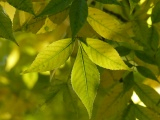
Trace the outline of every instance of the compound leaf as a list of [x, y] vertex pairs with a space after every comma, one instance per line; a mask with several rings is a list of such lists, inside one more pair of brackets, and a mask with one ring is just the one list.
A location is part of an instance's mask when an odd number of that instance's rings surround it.
[[110, 45], [109, 44], [104, 42], [97, 39], [87, 38], [86, 43], [87, 41], [87, 45], [83, 44], [82, 44], [84, 49], [86, 52], [88, 56], [91, 60], [91, 61], [100, 66], [108, 69], [115, 70], [128, 70], [129, 68], [127, 66], [120, 57], [117, 51]]
[[24, 70], [24, 73], [33, 72], [40, 72], [52, 70], [59, 67], [60, 65], [64, 64], [69, 57], [72, 51], [73, 45], [73, 43], [72, 43], [70, 38], [66, 39], [64, 39], [54, 42], [47, 47], [38, 54], [36, 58], [31, 65], [25, 72]]
[[100, 82], [100, 76], [95, 64], [90, 61], [90, 60], [82, 48], [80, 47], [78, 51], [78, 52], [73, 68], [71, 76], [71, 80], [72, 86], [74, 90], [78, 96], [79, 97], [86, 108], [88, 112], [89, 116], [89, 118], [91, 118], [93, 106], [94, 101], [97, 93], [97, 89]]

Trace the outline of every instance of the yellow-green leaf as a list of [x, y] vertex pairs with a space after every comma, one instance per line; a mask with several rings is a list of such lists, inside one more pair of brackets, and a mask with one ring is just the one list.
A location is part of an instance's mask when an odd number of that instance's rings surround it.
[[78, 96], [79, 97], [86, 108], [88, 112], [89, 116], [89, 118], [91, 118], [93, 106], [94, 101], [97, 93], [97, 89], [100, 82], [100, 76], [95, 64], [90, 61], [90, 60], [87, 56], [83, 49], [80, 47], [78, 51], [78, 52], [75, 63], [74, 64], [71, 76], [71, 80], [72, 86], [74, 90]]
[[113, 16], [98, 9], [94, 8], [92, 8], [90, 7], [88, 11], [88, 16], [87, 20], [89, 23], [97, 33], [103, 37], [111, 40], [122, 41], [126, 40], [127, 39], [128, 41], [129, 37], [127, 34], [128, 29], [126, 32], [127, 27], [129, 27], [129, 24], [125, 24], [120, 21]]
[[82, 43], [83, 45], [83, 47], [88, 56], [91, 60], [91, 61], [100, 66], [108, 69], [115, 70], [125, 70], [130, 69], [125, 64], [121, 58], [116, 50], [110, 45], [109, 44], [104, 42], [97, 39], [87, 38], [86, 42], [87, 42], [88, 45], [86, 45]]
[[73, 48], [73, 44], [70, 38], [66, 39], [64, 39], [54, 42], [47, 47], [38, 54], [36, 58], [31, 65], [25, 72], [24, 70], [24, 73], [33, 72], [40, 72], [52, 70], [59, 67], [60, 65], [64, 64], [69, 57], [71, 53]]

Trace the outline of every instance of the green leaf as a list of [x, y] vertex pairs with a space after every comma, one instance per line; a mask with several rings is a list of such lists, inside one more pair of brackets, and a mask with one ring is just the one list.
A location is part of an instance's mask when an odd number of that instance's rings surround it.
[[124, 111], [122, 116], [120, 120], [136, 120], [136, 119], [133, 107], [132, 106], [134, 105], [130, 104], [128, 106]]
[[108, 69], [115, 70], [129, 70], [129, 68], [127, 66], [120, 57], [117, 51], [110, 45], [109, 44], [104, 42], [97, 39], [87, 38], [87, 40], [86, 41], [88, 46], [87, 46], [84, 44], [82, 44], [84, 49], [88, 56], [91, 60], [91, 61], [100, 66]]
[[79, 31], [82, 27], [86, 21], [88, 14], [88, 8], [86, 0], [74, 0], [74, 1], [71, 6], [69, 14], [70, 22], [72, 33], [72, 39], [74, 39], [74, 38]]
[[130, 90], [133, 86], [134, 80], [133, 72], [128, 73], [126, 76], [125, 76], [123, 81], [124, 85], [124, 91], [126, 91]]
[[130, 25], [128, 24], [123, 23], [117, 19], [117, 18], [112, 15], [108, 13], [106, 13], [98, 9], [89, 7], [88, 14], [88, 16], [87, 20], [92, 27], [98, 34], [107, 39], [111, 40], [120, 41], [124, 41], [130, 39], [129, 34], [127, 32], [129, 28]]
[[137, 50], [135, 51], [134, 51], [136, 56], [141, 60], [147, 63], [151, 64], [155, 64], [155, 62], [153, 58], [146, 54], [146, 52]]
[[136, 117], [140, 120], [159, 120], [160, 116], [153, 111], [149, 109], [146, 107], [145, 107], [138, 105], [133, 105], [134, 112]]
[[159, 48], [156, 53], [155, 58], [157, 64], [160, 68], [160, 48]]
[[121, 4], [117, 1], [119, 0], [96, 0], [96, 1], [106, 4]]
[[151, 109], [157, 112], [158, 113], [160, 113], [160, 103], [159, 105], [160, 101], [160, 95], [152, 88], [146, 85], [139, 83], [135, 82], [134, 89], [136, 93], [144, 104]]
[[152, 50], [157, 51], [159, 44], [159, 36], [158, 32], [154, 26], [153, 26], [150, 28], [150, 32], [149, 43], [152, 49]]
[[8, 3], [16, 8], [20, 10], [22, 10], [26, 12], [28, 12], [32, 14], [34, 14], [33, 6], [32, 5], [32, 1], [30, 0], [7, 0]]
[[9, 17], [5, 12], [3, 9], [3, 8], [0, 4], [0, 37], [11, 40], [17, 44], [18, 45], [13, 35], [12, 27], [12, 23]]
[[138, 66], [136, 67], [139, 73], [145, 77], [155, 80], [158, 82], [159, 82], [155, 75], [154, 74], [151, 70], [145, 67], [141, 66]]
[[155, 23], [160, 22], [160, 17], [159, 13], [160, 9], [160, 2], [156, 3], [152, 11], [151, 17], [152, 21], [152, 23]]
[[38, 16], [51, 15], [52, 14], [53, 15], [58, 13], [64, 10], [71, 4], [73, 0], [50, 0], [50, 1], [44, 9]]
[[130, 8], [130, 14], [132, 14], [135, 8], [138, 4], [138, 2], [141, 0], [129, 0]]
[[93, 104], [97, 93], [97, 89], [100, 82], [100, 76], [95, 64], [91, 62], [89, 58], [87, 56], [83, 49], [80, 47], [78, 51], [78, 52], [73, 68], [71, 76], [71, 83], [74, 90], [78, 96], [79, 97], [86, 108], [88, 112], [89, 116], [90, 119], [92, 115]]
[[52, 70], [57, 68], [61, 66], [60, 65], [64, 64], [69, 57], [71, 53], [73, 48], [73, 44], [70, 38], [66, 38], [68, 39], [64, 39], [54, 42], [48, 46], [38, 54], [36, 58], [28, 69], [22, 73], [35, 72], [40, 72]]
[[118, 46], [114, 49], [116, 49], [120, 56], [124, 56], [128, 55], [131, 51], [129, 48], [122, 46]]

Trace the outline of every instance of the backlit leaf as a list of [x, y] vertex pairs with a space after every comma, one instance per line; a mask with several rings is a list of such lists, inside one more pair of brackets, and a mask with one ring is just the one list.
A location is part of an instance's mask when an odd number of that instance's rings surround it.
[[8, 3], [16, 8], [20, 10], [22, 10], [26, 12], [28, 12], [32, 14], [34, 14], [33, 6], [32, 5], [32, 1], [30, 0], [7, 0]]
[[86, 0], [74, 0], [74, 1], [71, 6], [69, 14], [70, 22], [72, 33], [72, 39], [74, 39], [74, 38], [79, 31], [82, 27], [86, 21], [88, 14], [88, 8]]
[[82, 48], [80, 47], [78, 51], [78, 52], [75, 63], [74, 64], [71, 76], [71, 80], [72, 86], [74, 90], [78, 96], [79, 97], [86, 108], [88, 112], [89, 116], [89, 118], [91, 118], [93, 106], [94, 101], [97, 93], [97, 89], [100, 82], [100, 76], [95, 64], [90, 61], [90, 60]]
[[152, 11], [151, 17], [152, 21], [152, 23], [155, 23], [160, 22], [160, 17], [159, 13], [160, 9], [160, 2], [156, 3]]
[[39, 72], [52, 70], [59, 67], [60, 65], [64, 64], [69, 57], [72, 51], [73, 47], [73, 43], [72, 43], [70, 38], [66, 39], [64, 39], [54, 42], [47, 47], [38, 54], [36, 58], [31, 65], [25, 72], [24, 70], [24, 73], [33, 72]]
[[154, 74], [151, 70], [145, 67], [141, 66], [137, 66], [136, 69], [137, 67], [138, 72], [144, 76], [145, 77], [158, 81], [158, 80]]
[[50, 1], [44, 9], [38, 16], [49, 15], [53, 14], [51, 15], [53, 15], [58, 13], [62, 11], [68, 7], [72, 2], [74, 0], [50, 0]]
[[152, 88], [146, 85], [139, 83], [135, 83], [134, 88], [134, 89], [136, 93], [139, 97], [143, 103], [151, 109], [152, 109], [158, 113], [160, 113], [160, 95]]
[[12, 23], [8, 15], [6, 14], [1, 5], [0, 6], [0, 37], [10, 40], [11, 40], [17, 44], [15, 39], [13, 35], [12, 27]]
[[140, 120], [159, 120], [160, 116], [153, 111], [145, 107], [138, 105], [133, 105], [134, 111], [136, 118], [138, 118]]
[[89, 11], [87, 20], [89, 23], [98, 34], [105, 38], [110, 39], [108, 40], [124, 41], [130, 39], [127, 32], [129, 30], [125, 30], [129, 28], [126, 27], [129, 27], [129, 24], [125, 24], [120, 21], [115, 17], [114, 16], [109, 14], [110, 13], [106, 13], [98, 9], [94, 8], [91, 8], [90, 6], [88, 13]]
[[108, 69], [115, 70], [128, 70], [129, 68], [127, 66], [120, 57], [118, 53], [112, 46], [107, 43], [104, 42], [97, 39], [87, 38], [87, 40], [86, 41], [88, 45], [83, 44], [83, 47], [88, 56], [91, 60], [91, 61], [100, 66]]

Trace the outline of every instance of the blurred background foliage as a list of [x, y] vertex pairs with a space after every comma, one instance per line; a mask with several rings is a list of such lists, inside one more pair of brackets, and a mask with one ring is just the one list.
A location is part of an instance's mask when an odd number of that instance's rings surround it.
[[[19, 46], [17, 46], [11, 42], [0, 38], [0, 120], [74, 120], [77, 116], [81, 120], [88, 120], [88, 116], [86, 110], [79, 99], [75, 94], [70, 86], [68, 86], [68, 80], [70, 77], [70, 73], [75, 59], [74, 52], [72, 57], [68, 60], [66, 64], [61, 66], [56, 72], [54, 78], [54, 83], [52, 76], [49, 72], [40, 73], [36, 73], [20, 74], [27, 66], [29, 66], [39, 52], [46, 46], [52, 42], [61, 39], [66, 35], [66, 31], [70, 31], [68, 28], [69, 24], [66, 18], [68, 15], [68, 10], [66, 10], [53, 16], [47, 18], [40, 18], [40, 20], [36, 20], [33, 16], [23, 11], [17, 10], [2, 0], [0, 2], [0, 3], [4, 8], [6, 12], [9, 16], [13, 23], [14, 35]], [[113, 99], [115, 94], [120, 94], [122, 91], [122, 85], [120, 81], [119, 83], [120, 78], [124, 75], [124, 71], [112, 71], [100, 68], [99, 69], [101, 76], [101, 82], [95, 102], [93, 112], [93, 117], [97, 120], [101, 117], [101, 113], [105, 113], [106, 116], [114, 116], [115, 114], [120, 115], [118, 110], [114, 112], [106, 113], [106, 108], [103, 106], [107, 104], [105, 101], [111, 98], [105, 95], [111, 86], [116, 85], [116, 87], [109, 93]], [[79, 33], [80, 36], [89, 37], [98, 36], [92, 28], [86, 23]], [[156, 88], [157, 91], [159, 91], [159, 84], [149, 79], [143, 77], [137, 73], [136, 76], [138, 80], [144, 80], [146, 84]], [[46, 0], [33, 0], [34, 4], [34, 8], [37, 13], [42, 10], [48, 1]], [[159, 74], [157, 68], [144, 62], [133, 56], [134, 61], [140, 65], [145, 66], [152, 69], [152, 70], [156, 75]], [[109, 6], [104, 6], [112, 10], [116, 13], [123, 15], [117, 6]], [[137, 103], [140, 101], [134, 93], [132, 97]], [[132, 94], [128, 91], [125, 95], [129, 100]], [[108, 110], [112, 111], [116, 109], [116, 103]], [[63, 71], [63, 76], [60, 75]], [[141, 18], [146, 17], [142, 15]], [[89, 30], [84, 32], [83, 30]], [[52, 70], [51, 73], [55, 73]], [[131, 53], [130, 57], [133, 55]], [[108, 77], [106, 81], [106, 76]], [[99, 7], [97, 3], [97, 7]], [[141, 13], [137, 13], [137, 15]], [[100, 106], [99, 108], [96, 106]]]

